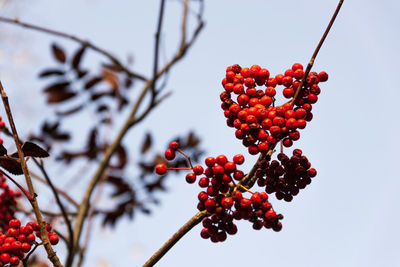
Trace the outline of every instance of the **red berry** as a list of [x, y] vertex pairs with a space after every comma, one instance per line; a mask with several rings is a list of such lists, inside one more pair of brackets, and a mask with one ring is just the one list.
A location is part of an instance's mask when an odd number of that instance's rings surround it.
[[238, 165], [240, 165], [244, 163], [245, 159], [243, 155], [242, 154], [238, 154], [233, 157], [233, 162], [237, 164]]
[[21, 224], [20, 220], [16, 219], [13, 219], [9, 221], [9, 226], [13, 228], [18, 229], [20, 228]]
[[226, 156], [224, 155], [219, 155], [216, 159], [217, 164], [223, 166], [228, 162], [228, 160]]
[[233, 191], [231, 197], [232, 195], [232, 199], [236, 202], [240, 202], [243, 197], [241, 192], [237, 190], [235, 191]]
[[193, 173], [189, 173], [188, 175], [187, 173], [185, 180], [186, 178], [186, 180], [189, 184], [193, 184], [196, 180], [196, 175]]
[[325, 72], [323, 71], [319, 73], [318, 76], [320, 82], [324, 82], [328, 80], [328, 74]]
[[167, 172], [167, 168], [166, 166], [162, 164], [158, 164], [157, 166], [156, 164], [155, 171], [158, 175], [165, 175]]
[[10, 258], [11, 258], [10, 254], [6, 253], [2, 253], [0, 256], [0, 259], [3, 264], [6, 264], [10, 262]]
[[175, 157], [176, 156], [175, 151], [169, 148], [169, 150], [168, 148], [165, 152], [165, 158], [168, 160], [173, 160]]
[[57, 234], [55, 233], [50, 234], [49, 232], [49, 240], [52, 245], [56, 245], [59, 241], [59, 238]]
[[303, 68], [302, 64], [298, 63], [294, 63], [292, 66], [292, 70], [294, 71], [299, 70], [297, 69], [303, 70]]
[[207, 157], [205, 160], [205, 162], [206, 166], [211, 167], [213, 167], [214, 166], [216, 162], [215, 158], [211, 157]]
[[29, 243], [25, 242], [23, 244], [22, 242], [21, 249], [24, 253], [25, 251], [25, 253], [30, 251], [31, 247], [31, 245]]
[[221, 206], [227, 209], [230, 209], [233, 205], [233, 201], [231, 197], [224, 197], [221, 201]]
[[175, 141], [173, 141], [169, 144], [169, 148], [172, 150], [176, 151], [178, 149], [179, 145], [179, 143]]
[[202, 166], [201, 165], [197, 165], [193, 167], [193, 171], [195, 175], [199, 175], [203, 174], [204, 170]]
[[234, 172], [233, 177], [235, 180], [239, 181], [244, 177], [244, 173], [241, 171], [238, 170]]

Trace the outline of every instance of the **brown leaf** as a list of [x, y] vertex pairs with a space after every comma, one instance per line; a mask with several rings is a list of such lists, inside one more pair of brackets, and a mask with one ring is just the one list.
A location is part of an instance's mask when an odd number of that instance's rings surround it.
[[0, 156], [0, 166], [12, 174], [17, 175], [22, 175], [23, 173], [23, 171], [21, 165], [20, 160], [15, 158], [4, 156]]
[[53, 92], [49, 94], [48, 93], [47, 102], [51, 104], [56, 103], [62, 102], [67, 100], [75, 96], [76, 94], [75, 92], [63, 90], [61, 91]]
[[51, 76], [61, 76], [65, 74], [65, 71], [57, 69], [46, 69], [42, 71], [39, 75], [40, 78]]
[[102, 77], [93, 77], [93, 78], [86, 82], [84, 89], [85, 87], [85, 89], [89, 89], [96, 85], [98, 83], [102, 81]]
[[66, 111], [56, 111], [56, 115], [61, 116], [67, 116], [75, 113], [78, 112], [83, 109], [84, 105], [82, 104], [78, 106]]
[[59, 46], [55, 43], [53, 43], [51, 49], [52, 47], [52, 51], [53, 55], [57, 61], [62, 62], [60, 63], [65, 63], [66, 61], [66, 54], [64, 50]]
[[121, 145], [120, 144], [116, 150], [116, 155], [118, 159], [118, 163], [114, 165], [111, 165], [108, 167], [118, 169], [123, 169], [127, 163], [128, 162], [127, 157], [127, 153], [125, 148]]
[[70, 82], [68, 81], [61, 81], [63, 82], [58, 82], [50, 85], [44, 89], [43, 88], [43, 92], [48, 93], [52, 93], [52, 92], [66, 89], [70, 84]]
[[103, 80], [109, 84], [113, 90], [118, 90], [119, 86], [119, 80], [116, 72], [112, 70], [105, 68], [102, 70], [102, 74]]
[[73, 57], [71, 64], [73, 69], [77, 70], [79, 69], [79, 65], [81, 61], [83, 55], [86, 49], [86, 47], [85, 45], [76, 51], [76, 52]]
[[110, 110], [109, 109], [109, 107], [107, 105], [103, 104], [99, 106], [98, 105], [97, 110], [98, 112], [102, 112]]
[[150, 148], [152, 144], [152, 138], [150, 133], [146, 133], [145, 139], [142, 145], [141, 149], [141, 153], [143, 154], [147, 152]]
[[3, 146], [4, 145], [0, 143], [0, 156], [3, 156], [7, 154], [7, 149]]
[[47, 157], [49, 156], [48, 152], [43, 149], [39, 146], [34, 143], [28, 141], [23, 144], [22, 149], [24, 156], [38, 157], [40, 158]]

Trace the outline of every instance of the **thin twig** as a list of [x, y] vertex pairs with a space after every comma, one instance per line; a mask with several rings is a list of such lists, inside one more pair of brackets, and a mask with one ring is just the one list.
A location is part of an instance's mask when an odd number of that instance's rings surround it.
[[29, 201], [33, 200], [32, 199], [32, 196], [17, 182], [10, 176], [6, 173], [1, 170], [0, 169], [0, 173], [10, 180], [13, 183], [20, 189]]
[[56, 189], [51, 180], [44, 166], [44, 164], [42, 160], [38, 161], [37, 159], [33, 158], [33, 160], [40, 170], [44, 176], [52, 192], [61, 211], [67, 226], [69, 236], [68, 249], [71, 250], [73, 249], [73, 243], [74, 245], [73, 238], [73, 234], [72, 225], [70, 220], [68, 217], [67, 213], [63, 204]]
[[17, 149], [22, 168], [28, 188], [29, 192], [32, 197], [30, 201], [40, 228], [40, 235], [47, 253], [49, 259], [53, 264], [54, 266], [59, 267], [63, 266], [60, 262], [50, 243], [49, 239], [38, 203], [36, 199], [35, 191], [33, 185], [30, 175], [21, 146], [15, 124], [13, 118], [8, 100], [8, 98], [0, 80], [0, 89], [1, 95], [6, 112], [13, 135], [14, 139]]
[[24, 22], [19, 21], [17, 18], [13, 19], [2, 17], [0, 17], [0, 22], [3, 22], [20, 26], [25, 28], [32, 29], [37, 31], [46, 33], [64, 38], [72, 40], [84, 46], [88, 47], [97, 52], [105, 56], [111, 60], [120, 70], [124, 72], [128, 75], [132, 77], [143, 81], [147, 81], [147, 78], [139, 74], [132, 71], [126, 66], [120, 62], [121, 61], [109, 52], [90, 42], [70, 34], [54, 30], [39, 26]]
[[165, 0], [161, 0], [160, 3], [160, 7], [158, 19], [157, 28], [155, 36], [154, 58], [153, 69], [153, 75], [151, 88], [152, 96], [153, 94], [152, 101], [153, 101], [156, 94], [156, 78], [158, 70], [159, 47], [160, 43], [160, 38], [163, 20], [164, 16]]
[[188, 221], [175, 233], [172, 236], [158, 251], [153, 254], [150, 258], [143, 266], [143, 267], [147, 267], [154, 266], [179, 240], [188, 232], [195, 226], [202, 221], [202, 219], [206, 217], [208, 215], [206, 211], [202, 211], [200, 212], [199, 212], [195, 215]]
[[290, 104], [294, 104], [307, 79], [307, 77], [314, 63], [316, 57], [329, 32], [337, 16], [344, 1], [345, 0], [340, 0], [332, 17], [325, 31], [316, 48], [308, 64], [302, 80], [299, 86], [296, 91], [294, 96]]

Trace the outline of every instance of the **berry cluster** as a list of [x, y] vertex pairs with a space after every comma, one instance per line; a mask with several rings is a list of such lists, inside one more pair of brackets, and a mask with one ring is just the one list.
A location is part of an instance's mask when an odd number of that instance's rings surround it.
[[[8, 230], [4, 233], [0, 232], [0, 266], [4, 266], [8, 264], [11, 266], [17, 266], [24, 257], [25, 253], [29, 252], [32, 248], [32, 244], [36, 243], [36, 237], [40, 237], [39, 226], [37, 222], [28, 222], [25, 226], [21, 226], [21, 222], [17, 219], [13, 219], [9, 221]], [[51, 231], [51, 225], [46, 224], [46, 229], [48, 232], [49, 240], [52, 245], [56, 245], [59, 240], [58, 235], [54, 232]]]
[[304, 189], [307, 185], [311, 183], [311, 178], [315, 177], [317, 173], [314, 168], [310, 168], [311, 164], [308, 160], [306, 156], [302, 155], [302, 151], [299, 149], [293, 149], [293, 156], [289, 158], [288, 156], [283, 153], [279, 153], [277, 157], [279, 161], [274, 160], [269, 163], [268, 161], [263, 161], [259, 162], [259, 167], [256, 172], [257, 182], [259, 186], [264, 187], [265, 185], [265, 191], [270, 194], [275, 192], [276, 198], [279, 200], [283, 199], [289, 202], [293, 199], [293, 196], [297, 195], [300, 189]]
[[282, 225], [279, 220], [284, 218], [281, 214], [277, 214], [272, 208], [271, 204], [268, 200], [268, 196], [266, 192], [257, 193], [252, 193], [251, 198], [245, 198], [239, 190], [234, 190], [230, 196], [219, 194], [213, 197], [208, 195], [204, 192], [199, 193], [200, 206], [200, 210], [206, 210], [211, 215], [203, 219], [203, 228], [201, 232], [201, 237], [205, 239], [209, 238], [213, 242], [222, 242], [226, 240], [228, 234], [233, 235], [237, 233], [237, 227], [233, 220], [240, 220], [242, 219], [250, 221], [253, 225], [253, 229], [259, 230], [263, 227], [267, 228], [271, 228], [275, 231], [279, 231], [282, 229]]
[[17, 204], [17, 198], [21, 197], [21, 192], [12, 190], [8, 185], [6, 181], [6, 178], [0, 173], [0, 208], [0, 230], [7, 231], [9, 226], [9, 221], [13, 219], [15, 219], [14, 214], [17, 208], [16, 206]]
[[[293, 98], [305, 74], [301, 64], [295, 63], [292, 68], [285, 71], [284, 75], [279, 74], [274, 77], [270, 77], [269, 71], [255, 64], [250, 68], [242, 68], [238, 65], [229, 66], [226, 70], [226, 75], [222, 82], [225, 91], [221, 93], [220, 98], [222, 102], [221, 107], [224, 111], [224, 115], [227, 119], [227, 126], [236, 128], [235, 136], [242, 141], [244, 146], [248, 147], [249, 153], [253, 155], [266, 152], [275, 146], [278, 141], [283, 140], [284, 147], [289, 147], [301, 137], [298, 129], [305, 129], [307, 122], [312, 120], [313, 116], [312, 111], [312, 104], [317, 102], [320, 91], [318, 83], [327, 81], [328, 77], [327, 72], [321, 72], [318, 74], [314, 72], [309, 73], [302, 88], [294, 102], [290, 101], [280, 106], [275, 106], [276, 85], [284, 85], [283, 93], [284, 98]], [[259, 89], [255, 89], [256, 85], [261, 86], [266, 86], [265, 90]], [[237, 94], [236, 103], [232, 98], [232, 93]]]
[[[179, 144], [176, 142], [171, 142], [170, 146], [165, 152], [165, 158], [168, 160], [174, 160], [177, 151], [187, 158], [189, 162], [190, 168], [167, 168], [167, 166], [161, 164], [156, 166], [155, 171], [158, 175], [163, 175], [169, 170], [183, 169], [192, 170], [186, 177], [186, 181], [191, 184], [195, 182], [198, 176], [205, 175], [198, 180], [199, 187], [206, 189], [198, 194], [198, 198], [199, 202], [197, 207], [201, 211], [206, 210], [209, 215], [203, 221], [204, 228], [201, 232], [202, 238], [210, 238], [212, 242], [221, 242], [227, 239], [227, 234], [233, 235], [237, 232], [237, 228], [233, 221], [242, 219], [252, 221], [254, 229], [261, 229], [262, 227], [271, 228], [276, 231], [280, 231], [283, 225], [278, 221], [284, 217], [276, 214], [268, 200], [268, 196], [266, 192], [258, 193], [253, 193], [235, 182], [243, 179], [244, 173], [236, 168], [240, 165], [244, 163], [244, 156], [240, 154], [234, 156], [230, 162], [225, 155], [220, 155], [216, 157], [207, 157], [205, 160], [206, 169], [199, 165], [192, 166], [190, 159], [178, 148]], [[245, 198], [240, 190], [252, 193], [251, 198]]]

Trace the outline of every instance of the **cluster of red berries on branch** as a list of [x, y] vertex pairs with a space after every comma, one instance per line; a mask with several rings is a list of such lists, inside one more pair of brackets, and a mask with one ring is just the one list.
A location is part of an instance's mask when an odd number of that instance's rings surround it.
[[[158, 175], [163, 175], [169, 170], [184, 169], [193, 171], [186, 175], [186, 181], [191, 184], [195, 182], [198, 176], [200, 176], [198, 183], [200, 187], [206, 189], [198, 194], [198, 198], [199, 202], [197, 207], [201, 211], [206, 210], [209, 215], [203, 221], [204, 229], [200, 232], [203, 238], [209, 238], [213, 242], [221, 242], [226, 240], [228, 234], [232, 235], [237, 232], [237, 228], [233, 221], [243, 219], [252, 222], [254, 229], [271, 228], [276, 231], [280, 231], [282, 227], [280, 220], [284, 217], [280, 214], [276, 214], [268, 200], [268, 194], [264, 192], [258, 193], [252, 193], [246, 188], [236, 183], [242, 180], [245, 174], [242, 171], [237, 169], [237, 165], [243, 164], [245, 159], [241, 154], [235, 155], [231, 161], [224, 155], [220, 155], [216, 157], [207, 157], [205, 160], [206, 169], [199, 165], [193, 166], [189, 158], [180, 150], [178, 142], [171, 142], [170, 146], [165, 152], [165, 158], [168, 160], [174, 160], [177, 151], [187, 158], [191, 168], [170, 168], [161, 164], [156, 166], [155, 171]], [[241, 191], [250, 192], [251, 198], [245, 198]]]
[[7, 183], [5, 178], [1, 172], [0, 174], [0, 227], [0, 231], [7, 231], [9, 226], [9, 221], [13, 219], [15, 219], [14, 214], [16, 212], [17, 208], [17, 199], [21, 196], [21, 192], [18, 190], [15, 191], [11, 189]]
[[283, 199], [289, 202], [299, 193], [299, 190], [304, 189], [307, 185], [311, 183], [311, 178], [315, 177], [317, 173], [315, 169], [311, 168], [311, 164], [308, 160], [306, 156], [302, 155], [302, 151], [299, 149], [293, 149], [293, 156], [289, 158], [286, 154], [280, 152], [277, 156], [277, 160], [273, 160], [270, 162], [265, 160], [258, 163], [258, 168], [256, 172], [257, 184], [261, 187], [265, 187], [265, 191], [270, 194], [275, 192], [276, 198], [279, 200]]
[[[242, 141], [243, 145], [247, 147], [250, 154], [254, 155], [260, 153], [265, 153], [274, 147], [276, 143], [282, 140], [285, 147], [291, 147], [294, 141], [300, 139], [300, 134], [299, 129], [304, 129], [309, 121], [313, 119], [312, 108], [312, 104], [317, 102], [320, 91], [319, 82], [327, 81], [329, 75], [325, 72], [318, 73], [314, 72], [309, 73], [301, 90], [295, 100], [293, 99], [297, 90], [298, 89], [305, 74], [301, 64], [295, 63], [292, 68], [285, 71], [284, 75], [279, 74], [272, 78], [268, 70], [257, 65], [254, 65], [250, 68], [241, 68], [238, 64], [230, 66], [226, 70], [226, 75], [222, 82], [225, 91], [220, 94], [220, 98], [222, 102], [221, 107], [224, 111], [224, 115], [227, 119], [227, 125], [236, 129], [235, 136]], [[276, 86], [281, 84], [285, 87], [282, 92], [284, 97], [292, 100], [285, 103], [279, 106], [275, 106]], [[232, 93], [238, 96], [234, 101], [232, 98]], [[257, 89], [256, 86], [264, 86], [265, 88]]]
[[[37, 222], [28, 222], [25, 226], [21, 226], [21, 221], [17, 219], [13, 219], [9, 221], [8, 230], [4, 233], [0, 231], [0, 266], [4, 266], [8, 265], [13, 266], [17, 266], [22, 259], [24, 258], [25, 254], [31, 251], [33, 244], [38, 244], [36, 241], [36, 237], [40, 237], [39, 226]], [[52, 231], [52, 228], [50, 224], [46, 224], [46, 228], [51, 245], [56, 245], [59, 240], [58, 235]]]

